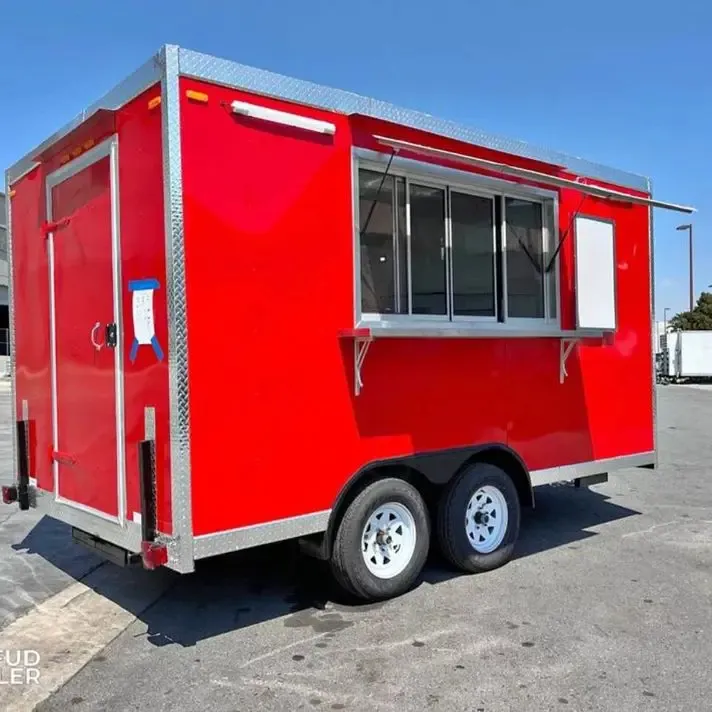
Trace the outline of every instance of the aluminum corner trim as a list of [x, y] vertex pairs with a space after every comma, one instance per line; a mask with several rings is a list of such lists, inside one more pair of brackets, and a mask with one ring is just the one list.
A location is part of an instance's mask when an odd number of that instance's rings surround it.
[[570, 481], [582, 477], [607, 473], [623, 469], [647, 466], [655, 464], [655, 453], [654, 451], [612, 458], [595, 460], [569, 465], [530, 471], [530, 481], [533, 487], [565, 481]]
[[[9, 170], [6, 174], [5, 193], [5, 209], [7, 248], [8, 276], [9, 342], [10, 397], [11, 429], [11, 457], [11, 474], [14, 482], [18, 472], [18, 447], [14, 424], [17, 422], [17, 404], [15, 354], [15, 317], [14, 294], [14, 270], [12, 230], [12, 201]], [[30, 477], [34, 473], [30, 472]]]
[[189, 389], [188, 366], [183, 201], [179, 88], [179, 52], [177, 46], [167, 45], [162, 49], [160, 57], [162, 66], [161, 95], [165, 220], [168, 318], [169, 326], [168, 354], [169, 388], [171, 480], [172, 533], [169, 544], [169, 567], [181, 573], [192, 572], [194, 568], [191, 497]]
[[332, 509], [313, 513], [225, 531], [195, 537], [194, 544], [195, 559], [199, 559], [276, 542], [323, 532], [327, 529]]

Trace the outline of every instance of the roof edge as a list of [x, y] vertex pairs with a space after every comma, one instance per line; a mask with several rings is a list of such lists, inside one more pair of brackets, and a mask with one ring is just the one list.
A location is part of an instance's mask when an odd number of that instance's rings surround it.
[[80, 125], [100, 109], [115, 110], [119, 108], [139, 94], [161, 78], [161, 71], [160, 58], [163, 47], [137, 69], [111, 89], [98, 100], [82, 111], [61, 128], [39, 144], [6, 170], [6, 181], [7, 185], [14, 183], [31, 170], [38, 164], [34, 157], [40, 154]]
[[162, 77], [161, 57], [170, 48], [178, 51], [180, 74], [345, 114], [359, 114], [392, 122], [467, 143], [542, 162], [561, 165], [574, 174], [648, 193], [650, 184], [648, 177], [554, 150], [542, 148], [521, 140], [491, 134], [472, 127], [418, 111], [396, 106], [382, 100], [366, 97], [349, 91], [333, 88], [171, 45], [165, 44], [140, 67], [6, 170], [7, 185], [14, 183], [37, 165], [35, 157], [75, 128], [100, 109], [116, 110]]

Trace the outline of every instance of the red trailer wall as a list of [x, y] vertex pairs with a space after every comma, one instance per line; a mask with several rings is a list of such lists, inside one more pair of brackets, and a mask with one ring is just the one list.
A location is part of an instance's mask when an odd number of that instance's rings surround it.
[[14, 346], [17, 418], [22, 418], [22, 401], [27, 400], [30, 426], [29, 456], [30, 460], [29, 475], [35, 477], [40, 488], [52, 491], [54, 486], [50, 455], [52, 448], [52, 412], [49, 331], [49, 295], [47, 254], [41, 225], [45, 219], [45, 202], [44, 171], [41, 165], [12, 185], [8, 199], [11, 203], [11, 229], [13, 252], [13, 293], [15, 336]]
[[[532, 470], [653, 450], [652, 390], [647, 209], [586, 198], [581, 211], [615, 218], [619, 328], [612, 346], [593, 341], [571, 353], [566, 382], [559, 384], [559, 339], [376, 340], [367, 355], [362, 395], [353, 396], [353, 347], [337, 333], [353, 326], [353, 241], [351, 145], [366, 141], [345, 117], [183, 78], [181, 82], [181, 106], [194, 534], [204, 534], [330, 508], [344, 483], [366, 463], [378, 459], [487, 442], [506, 443], [519, 453]], [[244, 100], [336, 123], [336, 136], [326, 138], [232, 116], [229, 102]], [[569, 236], [562, 250], [561, 306], [564, 328], [573, 326], [573, 240]], [[381, 134], [462, 152], [462, 144], [381, 123]], [[581, 203], [581, 195], [562, 190], [559, 220], [563, 230]], [[193, 102], [184, 95], [189, 88], [207, 93], [208, 103]], [[464, 147], [465, 151], [490, 159], [498, 154]], [[532, 161], [513, 161], [534, 168]]]
[[31, 425], [30, 474], [37, 478], [40, 489], [53, 490], [51, 459], [52, 441], [48, 266], [45, 237], [40, 226], [46, 220], [45, 197], [45, 177], [60, 166], [67, 151], [89, 140], [96, 144], [116, 132], [119, 137], [119, 203], [122, 269], [125, 424], [126, 430], [127, 516], [140, 511], [137, 454], [137, 445], [144, 435], [144, 406], [149, 405], [156, 407], [158, 498], [158, 514], [160, 529], [171, 532], [170, 506], [167, 362], [157, 362], [141, 349], [135, 363], [131, 364], [128, 357], [131, 340], [131, 296], [126, 287], [129, 280], [157, 276], [164, 287], [155, 294], [156, 331], [160, 342], [167, 345], [165, 278], [165, 253], [160, 108], [148, 110], [148, 100], [161, 92], [157, 85], [134, 99], [114, 115], [88, 121], [47, 153], [43, 163], [12, 186], [12, 221], [16, 383], [16, 405], [19, 418], [22, 413], [22, 401], [27, 400]]
[[[155, 407], [156, 447], [156, 480], [157, 524], [160, 531], [170, 534], [172, 530], [171, 508], [168, 376], [167, 354], [168, 350], [167, 308], [161, 105], [149, 109], [148, 102], [161, 94], [158, 84], [122, 108], [118, 118], [119, 150], [122, 285], [125, 433], [127, 484], [127, 515], [130, 519], [133, 512], [141, 512], [139, 485], [138, 444], [145, 436], [145, 406]], [[158, 360], [152, 349], [144, 346], [138, 349], [136, 360], [132, 364], [129, 355], [133, 335], [132, 314], [132, 296], [127, 287], [129, 281], [156, 277], [160, 286], [154, 293], [154, 312], [156, 335], [164, 353], [164, 360]]]

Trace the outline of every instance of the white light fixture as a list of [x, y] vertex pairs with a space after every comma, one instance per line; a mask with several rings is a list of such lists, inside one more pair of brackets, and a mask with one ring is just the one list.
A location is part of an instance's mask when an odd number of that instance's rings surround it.
[[336, 131], [336, 126], [332, 123], [277, 110], [258, 105], [240, 101], [232, 101], [231, 108], [234, 113], [257, 119], [261, 119], [267, 121], [328, 135], [334, 135]]

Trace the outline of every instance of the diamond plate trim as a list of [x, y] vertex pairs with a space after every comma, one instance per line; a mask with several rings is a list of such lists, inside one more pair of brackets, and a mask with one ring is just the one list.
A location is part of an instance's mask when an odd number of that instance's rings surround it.
[[178, 47], [167, 44], [160, 53], [163, 70], [161, 89], [165, 219], [168, 316], [170, 326], [168, 349], [170, 417], [171, 489], [173, 535], [168, 543], [169, 567], [183, 573], [194, 571], [191, 496], [189, 394], [184, 243], [182, 173], [180, 133], [179, 74]]
[[576, 175], [589, 177], [642, 191], [647, 189], [647, 179], [642, 176], [551, 150], [535, 147], [523, 141], [492, 135], [476, 129], [416, 111], [395, 106], [387, 102], [285, 76], [185, 49], [179, 49], [180, 74], [199, 79], [345, 114], [360, 114], [429, 132], [471, 144], [565, 167]]
[[327, 530], [332, 510], [323, 511], [288, 518], [195, 537], [194, 544], [195, 558], [200, 559], [281, 541], [323, 532]]
[[11, 463], [13, 480], [17, 477], [18, 465], [17, 439], [14, 433], [14, 425], [17, 421], [16, 392], [15, 343], [14, 283], [12, 229], [12, 200], [10, 186], [10, 173], [9, 169], [6, 173], [5, 192], [5, 201], [8, 273], [9, 335], [9, 361], [11, 402], [10, 406], [13, 428], [12, 432], [11, 445], [12, 458]]

